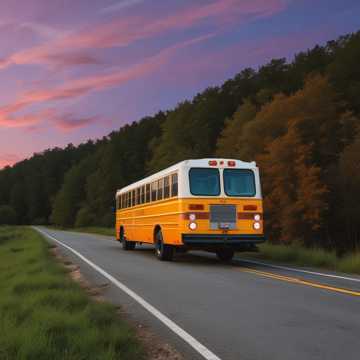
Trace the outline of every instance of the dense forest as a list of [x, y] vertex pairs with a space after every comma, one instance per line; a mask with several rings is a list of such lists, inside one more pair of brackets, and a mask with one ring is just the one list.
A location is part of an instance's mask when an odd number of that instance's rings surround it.
[[67, 227], [96, 225], [111, 226], [113, 222], [112, 208], [115, 190], [183, 159], [221, 156], [241, 159], [247, 161], [256, 160], [261, 170], [265, 205], [266, 232], [272, 242], [297, 243], [310, 247], [321, 247], [335, 249], [340, 253], [360, 248], [360, 65], [360, 31], [297, 54], [291, 63], [283, 59], [274, 59], [257, 70], [246, 68], [221, 86], [208, 88], [193, 98], [178, 104], [175, 109], [144, 118], [122, 128], [95, 142], [90, 141], [77, 147], [69, 145], [64, 149], [47, 150], [17, 164], [0, 171], [0, 223], [41, 224], [54, 224]]

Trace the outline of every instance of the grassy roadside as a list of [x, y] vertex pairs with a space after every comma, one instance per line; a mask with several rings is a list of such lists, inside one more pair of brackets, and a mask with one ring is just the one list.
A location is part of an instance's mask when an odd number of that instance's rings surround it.
[[71, 231], [88, 233], [97, 234], [108, 236], [112, 236], [115, 237], [115, 230], [114, 228], [98, 227], [84, 227], [80, 228], [76, 228], [69, 230]]
[[315, 267], [347, 273], [351, 273], [360, 274], [360, 253], [350, 254], [340, 258], [333, 252], [326, 251], [321, 249], [308, 249], [298, 246], [291, 245], [287, 246], [283, 245], [273, 245], [269, 243], [266, 243], [259, 246], [260, 251], [256, 253], [242, 253], [239, 255], [243, 258], [258, 260], [266, 260], [272, 262], [292, 265]]
[[96, 226], [89, 227], [71, 228], [67, 228], [55, 226], [47, 226], [48, 228], [58, 230], [69, 231], [82, 233], [86, 233], [97, 234], [102, 235], [115, 237], [115, 229], [111, 227], [112, 228], [104, 227], [94, 227]]
[[61, 359], [138, 359], [144, 358], [142, 347], [138, 342], [132, 329], [119, 318], [114, 307], [103, 303], [94, 303], [79, 286], [66, 275], [66, 270], [52, 259], [49, 253], [49, 246], [43, 238], [31, 228], [19, 227], [0, 227], [0, 359], [22, 359], [26, 360]]

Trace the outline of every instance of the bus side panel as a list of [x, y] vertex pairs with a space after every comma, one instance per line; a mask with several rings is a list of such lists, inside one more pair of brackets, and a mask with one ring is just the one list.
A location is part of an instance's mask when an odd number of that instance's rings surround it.
[[180, 243], [180, 239], [179, 218], [179, 203], [178, 199], [167, 199], [154, 203], [148, 204], [144, 206], [140, 206], [137, 210], [134, 211], [134, 218], [133, 235], [136, 240], [150, 243], [154, 243], [154, 231], [157, 226], [161, 227], [163, 238], [165, 243]]
[[[183, 199], [169, 199], [143, 205], [137, 206], [131, 209], [127, 209], [117, 212], [116, 230], [118, 235], [120, 226], [124, 226], [125, 230], [125, 234], [128, 240], [149, 243], [154, 243], [154, 230], [156, 226], [161, 226], [164, 243], [175, 245], [182, 245], [182, 234], [222, 234], [223, 230], [218, 230], [210, 229], [209, 219], [210, 205], [215, 204], [234, 204], [237, 208], [237, 213], [239, 216], [237, 220], [236, 229], [227, 231], [228, 234], [246, 234], [261, 235], [264, 233], [263, 224], [263, 218], [260, 222], [262, 226], [257, 231], [253, 227], [253, 214], [263, 214], [262, 199], [229, 198], [225, 199], [221, 198], [185, 198]], [[190, 222], [185, 215], [190, 213], [195, 213], [197, 217], [195, 221], [197, 224], [197, 229], [193, 231], [188, 227]], [[202, 205], [203, 209], [199, 211], [191, 211], [189, 205], [194, 204]], [[256, 210], [245, 210], [248, 205], [255, 205]], [[247, 215], [243, 218], [241, 214]]]
[[121, 210], [117, 212], [116, 221], [116, 230], [118, 235], [119, 233], [120, 226], [124, 227], [127, 240], [149, 243], [154, 243], [154, 230], [158, 225], [162, 230], [163, 238], [165, 243], [174, 244], [181, 244], [181, 227], [182, 229], [180, 210], [180, 201], [176, 198], [173, 198], [142, 205], [139, 205], [133, 208]]

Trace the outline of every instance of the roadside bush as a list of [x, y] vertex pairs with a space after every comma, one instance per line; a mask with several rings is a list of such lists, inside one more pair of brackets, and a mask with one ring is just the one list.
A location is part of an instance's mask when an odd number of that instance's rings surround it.
[[115, 223], [115, 215], [111, 212], [109, 212], [102, 217], [101, 226], [108, 227], [114, 227]]
[[2, 205], [1, 207], [0, 205], [0, 225], [12, 225], [16, 224], [17, 217], [16, 214], [15, 210], [11, 207], [6, 205]]
[[95, 218], [91, 211], [86, 207], [85, 208], [81, 208], [77, 213], [75, 223], [75, 227], [83, 227], [92, 226], [94, 223]]

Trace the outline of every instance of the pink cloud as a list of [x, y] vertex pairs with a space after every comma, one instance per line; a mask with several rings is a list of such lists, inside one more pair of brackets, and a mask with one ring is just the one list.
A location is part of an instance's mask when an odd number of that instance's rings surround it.
[[[232, 23], [236, 20], [237, 24], [251, 21], [260, 17], [266, 17], [285, 9], [287, 0], [217, 0], [210, 3], [200, 5], [196, 3], [171, 15], [155, 19], [144, 16], [135, 15], [113, 20], [108, 23], [103, 23], [60, 37], [41, 45], [15, 53], [4, 59], [0, 59], [0, 69], [17, 64], [53, 64], [57, 65], [59, 61], [62, 66], [70, 66], [97, 63], [96, 59], [79, 52], [99, 48], [107, 48], [125, 46], [137, 41], [146, 39], [175, 30], [189, 28], [201, 22], [210, 20], [218, 26], [224, 26]], [[76, 48], [75, 55], [71, 53]], [[62, 54], [63, 59], [58, 57]]]
[[49, 63], [59, 68], [63, 68], [75, 65], [97, 65], [101, 63], [100, 61], [93, 56], [87, 55], [88, 54], [74, 53], [58, 53], [56, 54], [51, 54], [47, 55], [44, 59]]
[[69, 98], [74, 98], [85, 95], [90, 92], [99, 91], [116, 86], [121, 85], [129, 81], [146, 75], [156, 70], [167, 61], [172, 54], [178, 50], [183, 48], [211, 38], [215, 34], [207, 34], [209, 35], [202, 36], [174, 45], [159, 52], [158, 54], [147, 59], [144, 62], [137, 64], [125, 69], [120, 68], [104, 74], [99, 74], [94, 76], [73, 80], [58, 88], [33, 91], [26, 93], [21, 100], [21, 104], [26, 106], [29, 104], [46, 101], [50, 101], [63, 100]]
[[119, 86], [127, 82], [141, 77], [151, 73], [160, 67], [178, 50], [205, 40], [211, 38], [215, 34], [210, 34], [185, 41], [174, 45], [161, 51], [157, 54], [147, 59], [143, 62], [132, 66], [126, 69], [118, 68], [113, 71], [79, 79], [71, 80], [58, 87], [52, 88], [33, 90], [20, 95], [14, 103], [0, 107], [0, 127], [26, 127], [35, 125], [43, 120], [47, 117], [53, 117], [54, 109], [48, 109], [40, 113], [29, 115], [13, 115], [18, 111], [35, 104], [51, 101], [58, 101], [77, 98], [86, 95], [91, 92], [101, 91], [112, 87]]
[[[9, 113], [5, 111], [0, 110], [0, 127], [15, 128], [22, 127], [26, 127], [33, 126], [38, 124], [53, 114], [53, 109], [45, 109], [45, 110], [32, 114], [18, 115], [14, 115]], [[18, 104], [22, 106], [24, 104]]]
[[91, 125], [95, 123], [103, 121], [102, 120], [102, 119], [96, 116], [79, 118], [73, 116], [75, 115], [69, 113], [61, 116], [57, 116], [52, 120], [55, 122], [55, 126], [59, 129], [64, 132], [68, 132], [71, 131]]
[[56, 110], [52, 108], [48, 108], [42, 111], [33, 114], [17, 115], [17, 112], [33, 105], [45, 102], [72, 99], [84, 96], [91, 92], [101, 91], [112, 87], [119, 86], [131, 80], [136, 79], [151, 73], [160, 67], [178, 50], [205, 40], [211, 38], [215, 34], [210, 34], [202, 36], [179, 43], [164, 49], [157, 54], [147, 59], [143, 62], [125, 69], [119, 68], [109, 72], [88, 77], [71, 80], [60, 86], [54, 88], [40, 89], [29, 91], [19, 96], [17, 100], [13, 103], [0, 107], [0, 127], [6, 127], [10, 128], [19, 127], [24, 127], [29, 130], [36, 131], [39, 124], [45, 120], [52, 120], [57, 128], [63, 131], [67, 131], [87, 125], [96, 120], [93, 118], [79, 119], [77, 120], [67, 115], [63, 117], [56, 116]]
[[21, 160], [21, 159], [18, 155], [14, 154], [0, 154], [0, 169], [5, 167], [7, 166], [11, 166], [17, 162]]

